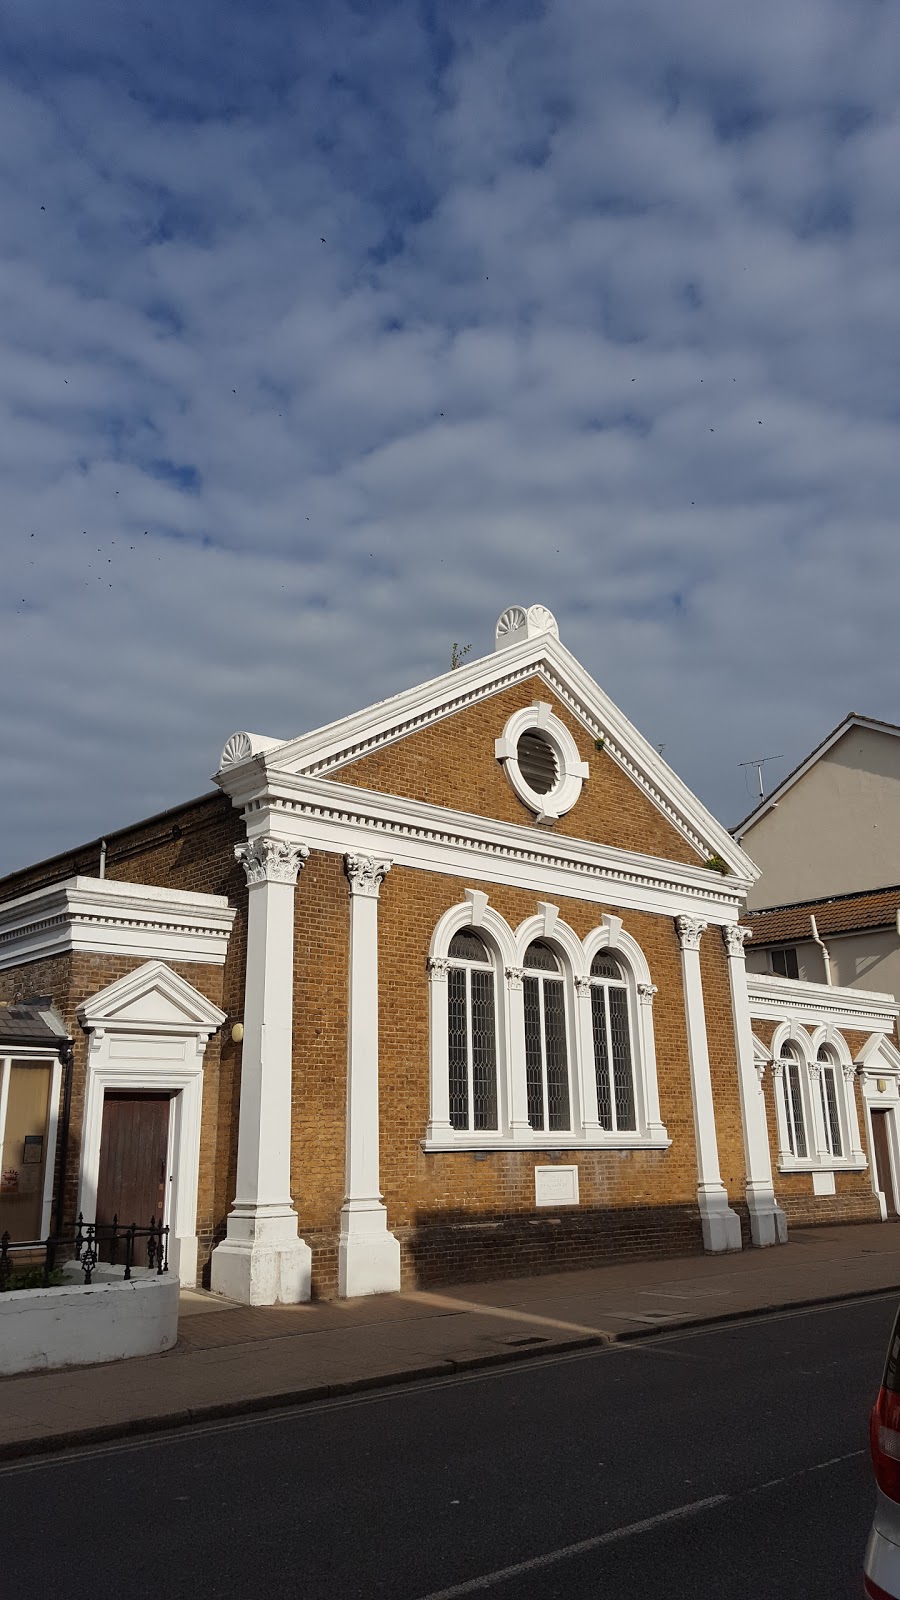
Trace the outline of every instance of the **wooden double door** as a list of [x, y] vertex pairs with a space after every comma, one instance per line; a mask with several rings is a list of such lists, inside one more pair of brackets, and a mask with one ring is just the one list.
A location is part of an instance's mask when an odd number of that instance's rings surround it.
[[165, 1219], [171, 1094], [139, 1091], [106, 1091], [104, 1098], [96, 1207], [96, 1222], [108, 1224], [117, 1216], [120, 1227], [126, 1228], [133, 1223], [145, 1229], [151, 1221], [163, 1223]]

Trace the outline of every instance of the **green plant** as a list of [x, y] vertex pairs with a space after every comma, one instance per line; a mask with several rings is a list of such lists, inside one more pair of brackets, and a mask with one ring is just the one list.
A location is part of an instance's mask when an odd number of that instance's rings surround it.
[[602, 752], [605, 747], [605, 739], [602, 735], [595, 739], [594, 744], [596, 750]]
[[472, 648], [471, 644], [462, 647], [458, 642], [453, 642], [451, 654], [451, 670], [456, 670], [461, 666], [465, 658], [470, 652]]
[[723, 875], [730, 875], [730, 869], [728, 865], [718, 853], [714, 853], [705, 860], [705, 867], [710, 870], [716, 871]]
[[0, 1281], [0, 1292], [61, 1286], [65, 1282], [63, 1270], [58, 1268], [50, 1272], [45, 1283], [43, 1268], [33, 1268], [18, 1271], [11, 1274], [9, 1280], [5, 1282]]

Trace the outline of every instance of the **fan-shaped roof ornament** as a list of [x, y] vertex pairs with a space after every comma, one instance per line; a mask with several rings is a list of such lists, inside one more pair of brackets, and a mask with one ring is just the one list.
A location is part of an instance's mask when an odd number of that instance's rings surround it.
[[497, 624], [495, 636], [495, 648], [499, 650], [545, 633], [551, 633], [554, 637], [559, 638], [559, 629], [555, 618], [548, 608], [538, 603], [527, 608], [517, 605], [508, 607], [501, 615]]

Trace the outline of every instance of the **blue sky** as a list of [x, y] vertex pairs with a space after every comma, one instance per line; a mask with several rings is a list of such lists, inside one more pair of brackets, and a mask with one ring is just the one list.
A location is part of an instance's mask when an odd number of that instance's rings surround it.
[[235, 728], [288, 737], [444, 670], [454, 640], [490, 650], [495, 618], [511, 602], [549, 604], [566, 643], [725, 823], [751, 808], [739, 761], [783, 753], [782, 774], [851, 708], [898, 721], [900, 209], [899, 8], [881, 0], [760, 0], [750, 9], [697, 0], [560, 0], [556, 3], [257, 5], [199, 0], [183, 12], [109, 0], [7, 0], [0, 21], [0, 738], [0, 870], [8, 870], [201, 792]]

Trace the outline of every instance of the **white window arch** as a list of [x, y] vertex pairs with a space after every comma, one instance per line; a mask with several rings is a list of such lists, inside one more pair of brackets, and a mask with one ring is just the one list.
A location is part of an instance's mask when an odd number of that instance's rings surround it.
[[567, 1023], [566, 974], [560, 956], [546, 940], [534, 939], [528, 946], [523, 957], [523, 989], [526, 1085], [529, 1124], [537, 1132], [569, 1132], [572, 1128], [572, 1095], [570, 1069], [569, 1029]]
[[430, 987], [430, 1112], [425, 1138], [425, 1148], [462, 1148], [507, 1142], [510, 1134], [509, 1037], [509, 986], [506, 973], [515, 968], [517, 953], [514, 935], [502, 917], [488, 905], [483, 891], [466, 890], [462, 901], [443, 914], [433, 933], [427, 964]]
[[805, 1074], [803, 1070], [804, 1054], [801, 1045], [793, 1039], [786, 1039], [780, 1048], [779, 1060], [785, 1134], [784, 1151], [798, 1160], [805, 1160], [810, 1155], [807, 1114], [803, 1090]]
[[560, 919], [557, 908], [546, 901], [513, 932], [482, 891], [470, 890], [442, 916], [433, 933], [427, 965], [431, 997], [431, 1110], [423, 1144], [424, 1150], [487, 1149], [666, 1148], [671, 1143], [660, 1117], [652, 1013], [655, 990], [643, 952], [611, 915], [583, 941]]
[[641, 946], [623, 929], [619, 918], [609, 915], [584, 940], [587, 1002], [588, 1053], [597, 1099], [597, 1114], [603, 1142], [626, 1147], [638, 1145], [665, 1147], [670, 1143], [660, 1112], [653, 1016], [653, 1004], [657, 989]]
[[626, 970], [614, 953], [602, 948], [595, 955], [590, 968], [590, 988], [593, 1053], [600, 1126], [608, 1132], [635, 1132], [637, 1127], [636, 1089], [634, 1072], [635, 1056]]
[[[849, 1046], [839, 1030], [828, 1024], [809, 1032], [797, 1022], [784, 1022], [773, 1033], [771, 1050], [780, 1168], [785, 1171], [796, 1170], [827, 1172], [844, 1168], [860, 1170], [866, 1165], [860, 1142], [859, 1123], [854, 1095], [855, 1068]], [[833, 1193], [834, 1189], [818, 1188], [817, 1193]]]
[[448, 1065], [451, 1126], [457, 1132], [498, 1131], [497, 1019], [495, 965], [489, 948], [475, 928], [470, 926], [456, 932], [450, 942], [448, 954]]
[[839, 1091], [840, 1067], [830, 1045], [823, 1044], [818, 1047], [816, 1059], [820, 1103], [825, 1146], [828, 1155], [840, 1159], [845, 1155], [845, 1136], [840, 1106], [843, 1096]]

